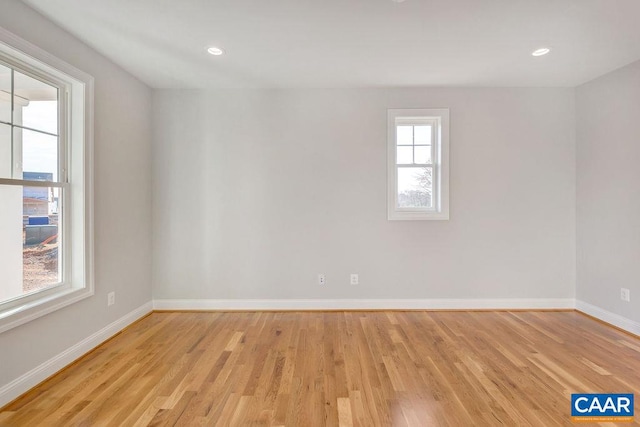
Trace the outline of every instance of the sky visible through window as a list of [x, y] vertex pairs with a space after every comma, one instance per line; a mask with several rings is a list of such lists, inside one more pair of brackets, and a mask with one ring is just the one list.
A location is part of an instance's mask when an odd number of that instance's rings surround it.
[[[28, 172], [44, 172], [53, 174], [53, 181], [58, 181], [58, 142], [56, 137], [38, 132], [23, 130], [23, 171]], [[28, 106], [23, 107], [23, 126], [56, 134], [58, 133], [57, 107], [58, 109], [57, 101], [31, 101]]]

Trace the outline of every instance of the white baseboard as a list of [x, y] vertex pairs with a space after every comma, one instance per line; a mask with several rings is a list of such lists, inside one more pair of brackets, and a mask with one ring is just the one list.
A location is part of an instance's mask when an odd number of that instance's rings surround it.
[[423, 309], [427, 310], [446, 309], [454, 310], [493, 309], [575, 309], [575, 299], [324, 299], [181, 299], [155, 299], [153, 303], [154, 310], [350, 310], [383, 309]]
[[76, 344], [57, 355], [4, 386], [0, 387], [0, 408], [23, 394], [74, 361], [119, 332], [126, 327], [152, 311], [153, 307], [152, 303], [148, 302]]
[[576, 310], [577, 310], [612, 325], [631, 333], [640, 336], [640, 323], [634, 321], [596, 306], [590, 304], [583, 301], [577, 300], [576, 303]]

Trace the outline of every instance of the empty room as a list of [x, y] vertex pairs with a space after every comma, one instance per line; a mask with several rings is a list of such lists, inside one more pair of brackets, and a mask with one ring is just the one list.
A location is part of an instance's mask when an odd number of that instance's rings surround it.
[[0, 426], [519, 426], [640, 424], [640, 249], [640, 1], [629, 0], [0, 0]]

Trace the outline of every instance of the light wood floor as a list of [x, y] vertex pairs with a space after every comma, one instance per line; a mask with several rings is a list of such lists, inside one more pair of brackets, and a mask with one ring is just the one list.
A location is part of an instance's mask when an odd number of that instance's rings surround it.
[[0, 411], [0, 426], [133, 425], [196, 425], [379, 426], [411, 426], [570, 425], [570, 393], [575, 392], [628, 392], [640, 399], [640, 340], [574, 312], [267, 312], [259, 313], [153, 313]]

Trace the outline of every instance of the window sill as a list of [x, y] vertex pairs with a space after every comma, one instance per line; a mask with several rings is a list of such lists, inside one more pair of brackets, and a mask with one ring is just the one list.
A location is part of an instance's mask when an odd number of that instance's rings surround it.
[[449, 216], [448, 212], [440, 212], [408, 211], [390, 211], [388, 214], [388, 220], [392, 221], [397, 220], [449, 220]]
[[57, 310], [91, 296], [94, 294], [93, 289], [81, 288], [68, 288], [54, 294], [37, 299], [18, 306], [12, 307], [0, 312], [0, 333], [4, 332], [50, 313]]

